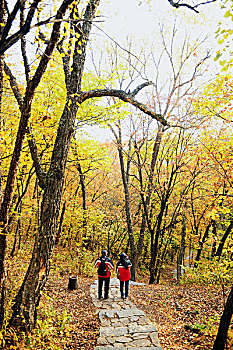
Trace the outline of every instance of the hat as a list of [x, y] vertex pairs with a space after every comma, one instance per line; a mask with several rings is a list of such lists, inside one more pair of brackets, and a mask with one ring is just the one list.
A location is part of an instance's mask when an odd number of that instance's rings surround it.
[[106, 250], [102, 250], [102, 256], [107, 256], [107, 251]]

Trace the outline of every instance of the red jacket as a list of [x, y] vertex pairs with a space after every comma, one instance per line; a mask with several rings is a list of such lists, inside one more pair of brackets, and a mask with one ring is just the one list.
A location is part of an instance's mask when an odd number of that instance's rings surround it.
[[[98, 277], [106, 278], [110, 277], [110, 271], [113, 267], [113, 264], [110, 258], [107, 257], [106, 260], [105, 264], [107, 265], [107, 274], [106, 276], [102, 276], [98, 274]], [[96, 261], [94, 266], [97, 268], [98, 268], [101, 262], [101, 257], [98, 257]]]
[[120, 260], [117, 264], [117, 268], [116, 273], [117, 271], [117, 277], [118, 277], [120, 281], [126, 281], [130, 280], [131, 275], [130, 272], [130, 268], [132, 265], [133, 264], [129, 265], [130, 266], [126, 269], [122, 264]]

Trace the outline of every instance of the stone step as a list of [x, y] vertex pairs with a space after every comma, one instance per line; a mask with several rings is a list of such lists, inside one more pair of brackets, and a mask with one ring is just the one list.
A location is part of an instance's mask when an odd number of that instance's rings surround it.
[[160, 347], [148, 346], [150, 347], [125, 347], [109, 346], [97, 346], [96, 345], [95, 350], [113, 350], [111, 349], [120, 350], [149, 350], [147, 349], [152, 350], [162, 350], [162, 347], [158, 346]]
[[96, 307], [101, 325], [100, 328], [100, 333], [95, 350], [109, 350], [113, 349], [120, 350], [145, 350], [149, 349], [154, 350], [162, 350], [159, 342], [157, 328], [145, 314], [142, 310], [136, 308], [132, 302], [128, 300], [122, 300], [119, 296], [119, 281], [117, 280], [112, 282], [109, 295], [109, 299], [105, 300], [99, 300], [96, 298], [97, 292], [97, 281], [91, 286], [90, 291], [94, 306]]

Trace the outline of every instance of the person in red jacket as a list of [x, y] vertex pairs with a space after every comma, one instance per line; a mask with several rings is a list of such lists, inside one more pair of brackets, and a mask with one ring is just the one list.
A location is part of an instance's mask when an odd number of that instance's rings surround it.
[[113, 264], [110, 258], [108, 257], [107, 256], [107, 252], [106, 250], [102, 250], [102, 255], [99, 257], [97, 259], [94, 266], [98, 268], [98, 299], [102, 299], [102, 291], [103, 283], [105, 283], [104, 288], [104, 299], [108, 299], [109, 290], [110, 278], [110, 270], [113, 269]]
[[129, 281], [131, 276], [130, 273], [130, 267], [132, 266], [131, 262], [128, 257], [125, 253], [121, 253], [120, 258], [120, 259], [117, 264], [116, 269], [117, 276], [120, 281], [120, 290], [121, 296], [123, 299], [128, 298], [129, 288]]

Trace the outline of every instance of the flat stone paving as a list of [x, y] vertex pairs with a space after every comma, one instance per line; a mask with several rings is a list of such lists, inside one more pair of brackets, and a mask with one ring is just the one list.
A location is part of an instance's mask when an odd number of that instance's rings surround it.
[[115, 277], [110, 280], [110, 286], [109, 299], [105, 300], [98, 300], [97, 295], [98, 281], [95, 281], [90, 288], [90, 292], [93, 302], [93, 303], [97, 310], [101, 324], [99, 336], [95, 350], [110, 350], [114, 349], [121, 350], [144, 350], [148, 349], [153, 350], [163, 350], [159, 343], [158, 334], [156, 327], [145, 314], [142, 310], [136, 308], [134, 304], [130, 300], [126, 299], [124, 300], [120, 297], [119, 280]]

